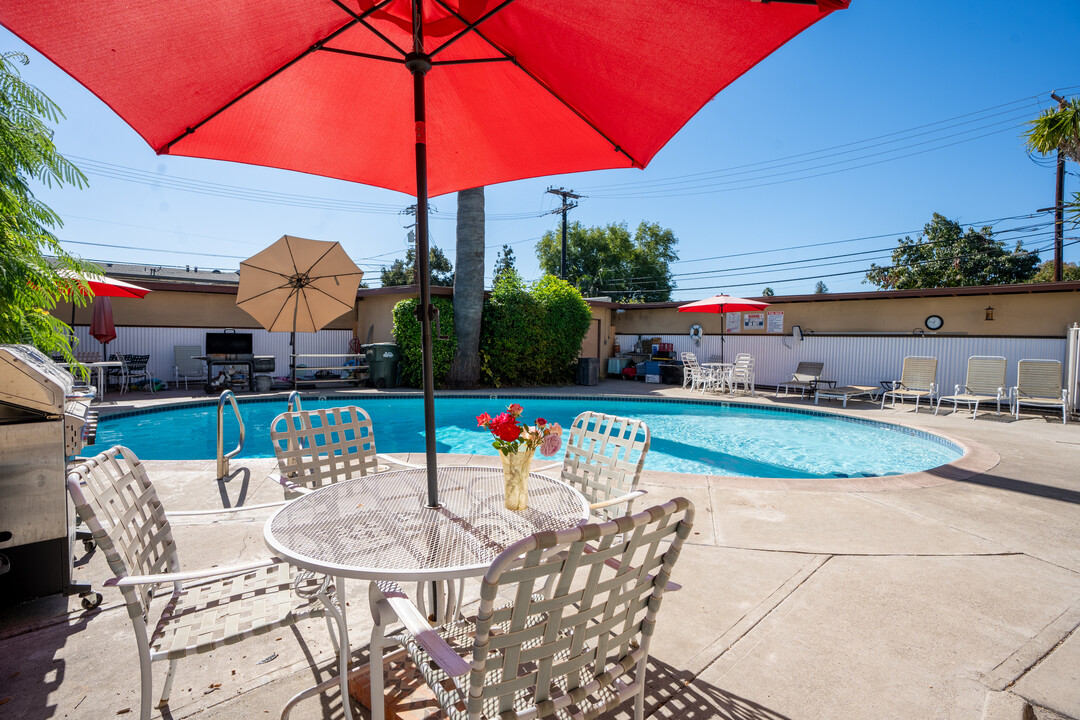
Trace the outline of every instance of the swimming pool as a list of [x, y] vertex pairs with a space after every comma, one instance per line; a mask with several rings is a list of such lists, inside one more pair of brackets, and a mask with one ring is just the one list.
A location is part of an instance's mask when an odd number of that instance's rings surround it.
[[[587, 410], [639, 418], [649, 424], [652, 440], [645, 469], [683, 473], [776, 478], [868, 477], [920, 471], [952, 462], [964, 453], [956, 444], [931, 434], [894, 425], [798, 409], [776, 409], [743, 404], [602, 397], [555, 398], [519, 395], [493, 397], [469, 396], [439, 396], [436, 401], [437, 452], [494, 455], [489, 433], [477, 427], [475, 417], [483, 412], [496, 413], [515, 401], [526, 407], [523, 418], [531, 422], [538, 416], [568, 427], [577, 413]], [[99, 421], [96, 444], [83, 452], [91, 455], [118, 443], [128, 446], [142, 459], [213, 459], [216, 453], [216, 403], [180, 404], [106, 416]], [[372, 418], [379, 453], [424, 452], [422, 399], [416, 396], [382, 395], [318, 400], [303, 398], [305, 410], [349, 404], [361, 405]], [[286, 406], [279, 398], [239, 402], [247, 433], [242, 458], [273, 457], [268, 426]], [[235, 448], [238, 431], [230, 410], [226, 409], [225, 448]]]

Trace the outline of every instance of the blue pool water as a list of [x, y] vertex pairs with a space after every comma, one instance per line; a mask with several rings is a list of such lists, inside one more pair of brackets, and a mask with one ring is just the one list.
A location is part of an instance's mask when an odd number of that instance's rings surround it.
[[[598, 398], [439, 397], [436, 402], [437, 452], [494, 455], [490, 435], [476, 425], [475, 417], [484, 412], [495, 414], [514, 401], [525, 406], [524, 419], [531, 423], [539, 416], [568, 428], [577, 414], [586, 410], [639, 418], [648, 424], [653, 438], [645, 469], [686, 473], [734, 476], [807, 478], [843, 476], [878, 476], [923, 470], [951, 462], [962, 454], [958, 446], [931, 435], [886, 424], [829, 415], [742, 405]], [[88, 455], [116, 444], [126, 445], [143, 459], [214, 459], [216, 452], [216, 404], [181, 405], [100, 419], [96, 444], [83, 452]], [[379, 453], [424, 452], [421, 398], [383, 397], [302, 401], [305, 410], [355, 403], [364, 408], [372, 418]], [[245, 447], [240, 457], [273, 457], [268, 426], [285, 408], [284, 400], [240, 402], [246, 429]], [[237, 428], [230, 408], [226, 408], [225, 450], [236, 446]]]

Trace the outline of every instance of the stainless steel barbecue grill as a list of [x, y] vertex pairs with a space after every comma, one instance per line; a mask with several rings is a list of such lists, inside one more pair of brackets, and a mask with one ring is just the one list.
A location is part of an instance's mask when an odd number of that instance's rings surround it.
[[75, 394], [72, 375], [34, 348], [26, 345], [0, 345], [0, 605], [55, 593], [88, 593], [89, 587], [72, 584], [72, 546], [75, 541], [75, 513], [67, 495], [65, 481], [68, 461], [92, 441], [97, 415], [89, 409], [89, 397]]

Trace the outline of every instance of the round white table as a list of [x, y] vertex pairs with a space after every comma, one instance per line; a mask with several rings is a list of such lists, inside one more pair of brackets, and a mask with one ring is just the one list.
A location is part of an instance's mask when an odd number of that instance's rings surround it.
[[[426, 468], [384, 472], [323, 487], [282, 507], [266, 521], [263, 539], [273, 553], [292, 564], [312, 572], [333, 576], [340, 594], [346, 578], [379, 581], [438, 581], [480, 576], [507, 546], [533, 533], [571, 528], [589, 519], [589, 504], [583, 495], [559, 480], [533, 473], [529, 475], [529, 507], [522, 512], [505, 509], [503, 472], [497, 467], [442, 467], [438, 468], [439, 508], [426, 507]], [[341, 682], [344, 712], [351, 719], [346, 683], [349, 646], [343, 601], [336, 606], [330, 597], [323, 597], [326, 608], [338, 620]], [[290, 701], [290, 706], [319, 688], [313, 688]]]

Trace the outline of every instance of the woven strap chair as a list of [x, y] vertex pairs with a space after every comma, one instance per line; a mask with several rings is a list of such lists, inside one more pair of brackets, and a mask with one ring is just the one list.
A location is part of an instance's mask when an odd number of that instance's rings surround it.
[[290, 411], [278, 415], [271, 424], [271, 438], [280, 473], [279, 482], [285, 487], [287, 497], [294, 497], [332, 483], [373, 474], [387, 468], [378, 464], [379, 459], [406, 467], [424, 467], [377, 454], [373, 426], [369, 415], [359, 406], [344, 406], [324, 409]]
[[[397, 617], [407, 630], [388, 639], [404, 646], [448, 717], [454, 720], [596, 717], [634, 696], [636, 720], [643, 719], [646, 664], [657, 617], [672, 571], [693, 523], [693, 505], [683, 497], [612, 521], [530, 536], [510, 546], [495, 559], [483, 579], [478, 614], [434, 630], [392, 583], [372, 583], [371, 597], [377, 630]], [[382, 720], [382, 672], [372, 672], [373, 720]], [[373, 631], [371, 657], [382, 657], [383, 638]], [[605, 562], [616, 559], [615, 568]]]
[[965, 385], [954, 385], [954, 393], [949, 396], [939, 397], [934, 411], [937, 415], [942, 401], [952, 401], [954, 413], [960, 403], [972, 407], [972, 420], [976, 418], [979, 402], [996, 402], [996, 414], [1000, 415], [1001, 401], [1008, 398], [1005, 388], [1006, 384], [1006, 358], [1001, 356], [972, 356], [968, 359]]
[[892, 381], [892, 388], [882, 393], [882, 400], [881, 409], [884, 410], [886, 399], [891, 396], [894, 406], [898, 397], [902, 403], [905, 398], [913, 398], [915, 402], [915, 412], [918, 412], [920, 399], [926, 398], [932, 405], [937, 388], [936, 383], [937, 357], [908, 356], [904, 358], [900, 381]]
[[154, 392], [154, 384], [152, 376], [147, 367], [150, 357], [149, 355], [143, 355], [125, 354], [123, 357], [125, 375], [127, 376], [126, 383], [129, 389], [135, 384], [142, 383], [146, 384], [151, 392]]
[[561, 467], [560, 478], [583, 494], [590, 503], [590, 509], [601, 519], [609, 519], [613, 516], [632, 512], [633, 500], [647, 493], [637, 488], [651, 440], [648, 426], [640, 420], [593, 412], [583, 412], [576, 417], [569, 429], [564, 431], [565, 451], [563, 462], [537, 468], [537, 473]]
[[824, 362], [799, 362], [798, 366], [789, 379], [777, 385], [774, 397], [778, 397], [780, 388], [785, 389], [785, 398], [791, 389], [800, 389], [800, 397], [804, 397], [807, 390], [815, 390], [823, 373]]
[[[339, 617], [328, 596], [334, 591], [326, 579], [297, 571], [274, 557], [233, 566], [182, 572], [170, 522], [142, 463], [131, 450], [118, 445], [92, 459], [86, 459], [73, 467], [66, 484], [80, 518], [86, 523], [114, 574], [104, 586], [120, 588], [136, 635], [141, 671], [141, 720], [151, 718], [152, 662], [170, 660], [159, 705], [167, 704], [178, 659], [201, 653], [311, 617], [325, 616], [333, 638], [337, 638], [329, 616]], [[156, 619], [151, 616], [151, 601], [162, 587], [167, 595]]]
[[1062, 387], [1062, 363], [1056, 360], [1038, 360], [1027, 359], [1018, 361], [1017, 384], [1012, 390], [1015, 418], [1019, 419], [1019, 409], [1021, 404], [1039, 407], [1060, 407], [1062, 411], [1063, 424], [1067, 423], [1068, 407], [1068, 390]]

